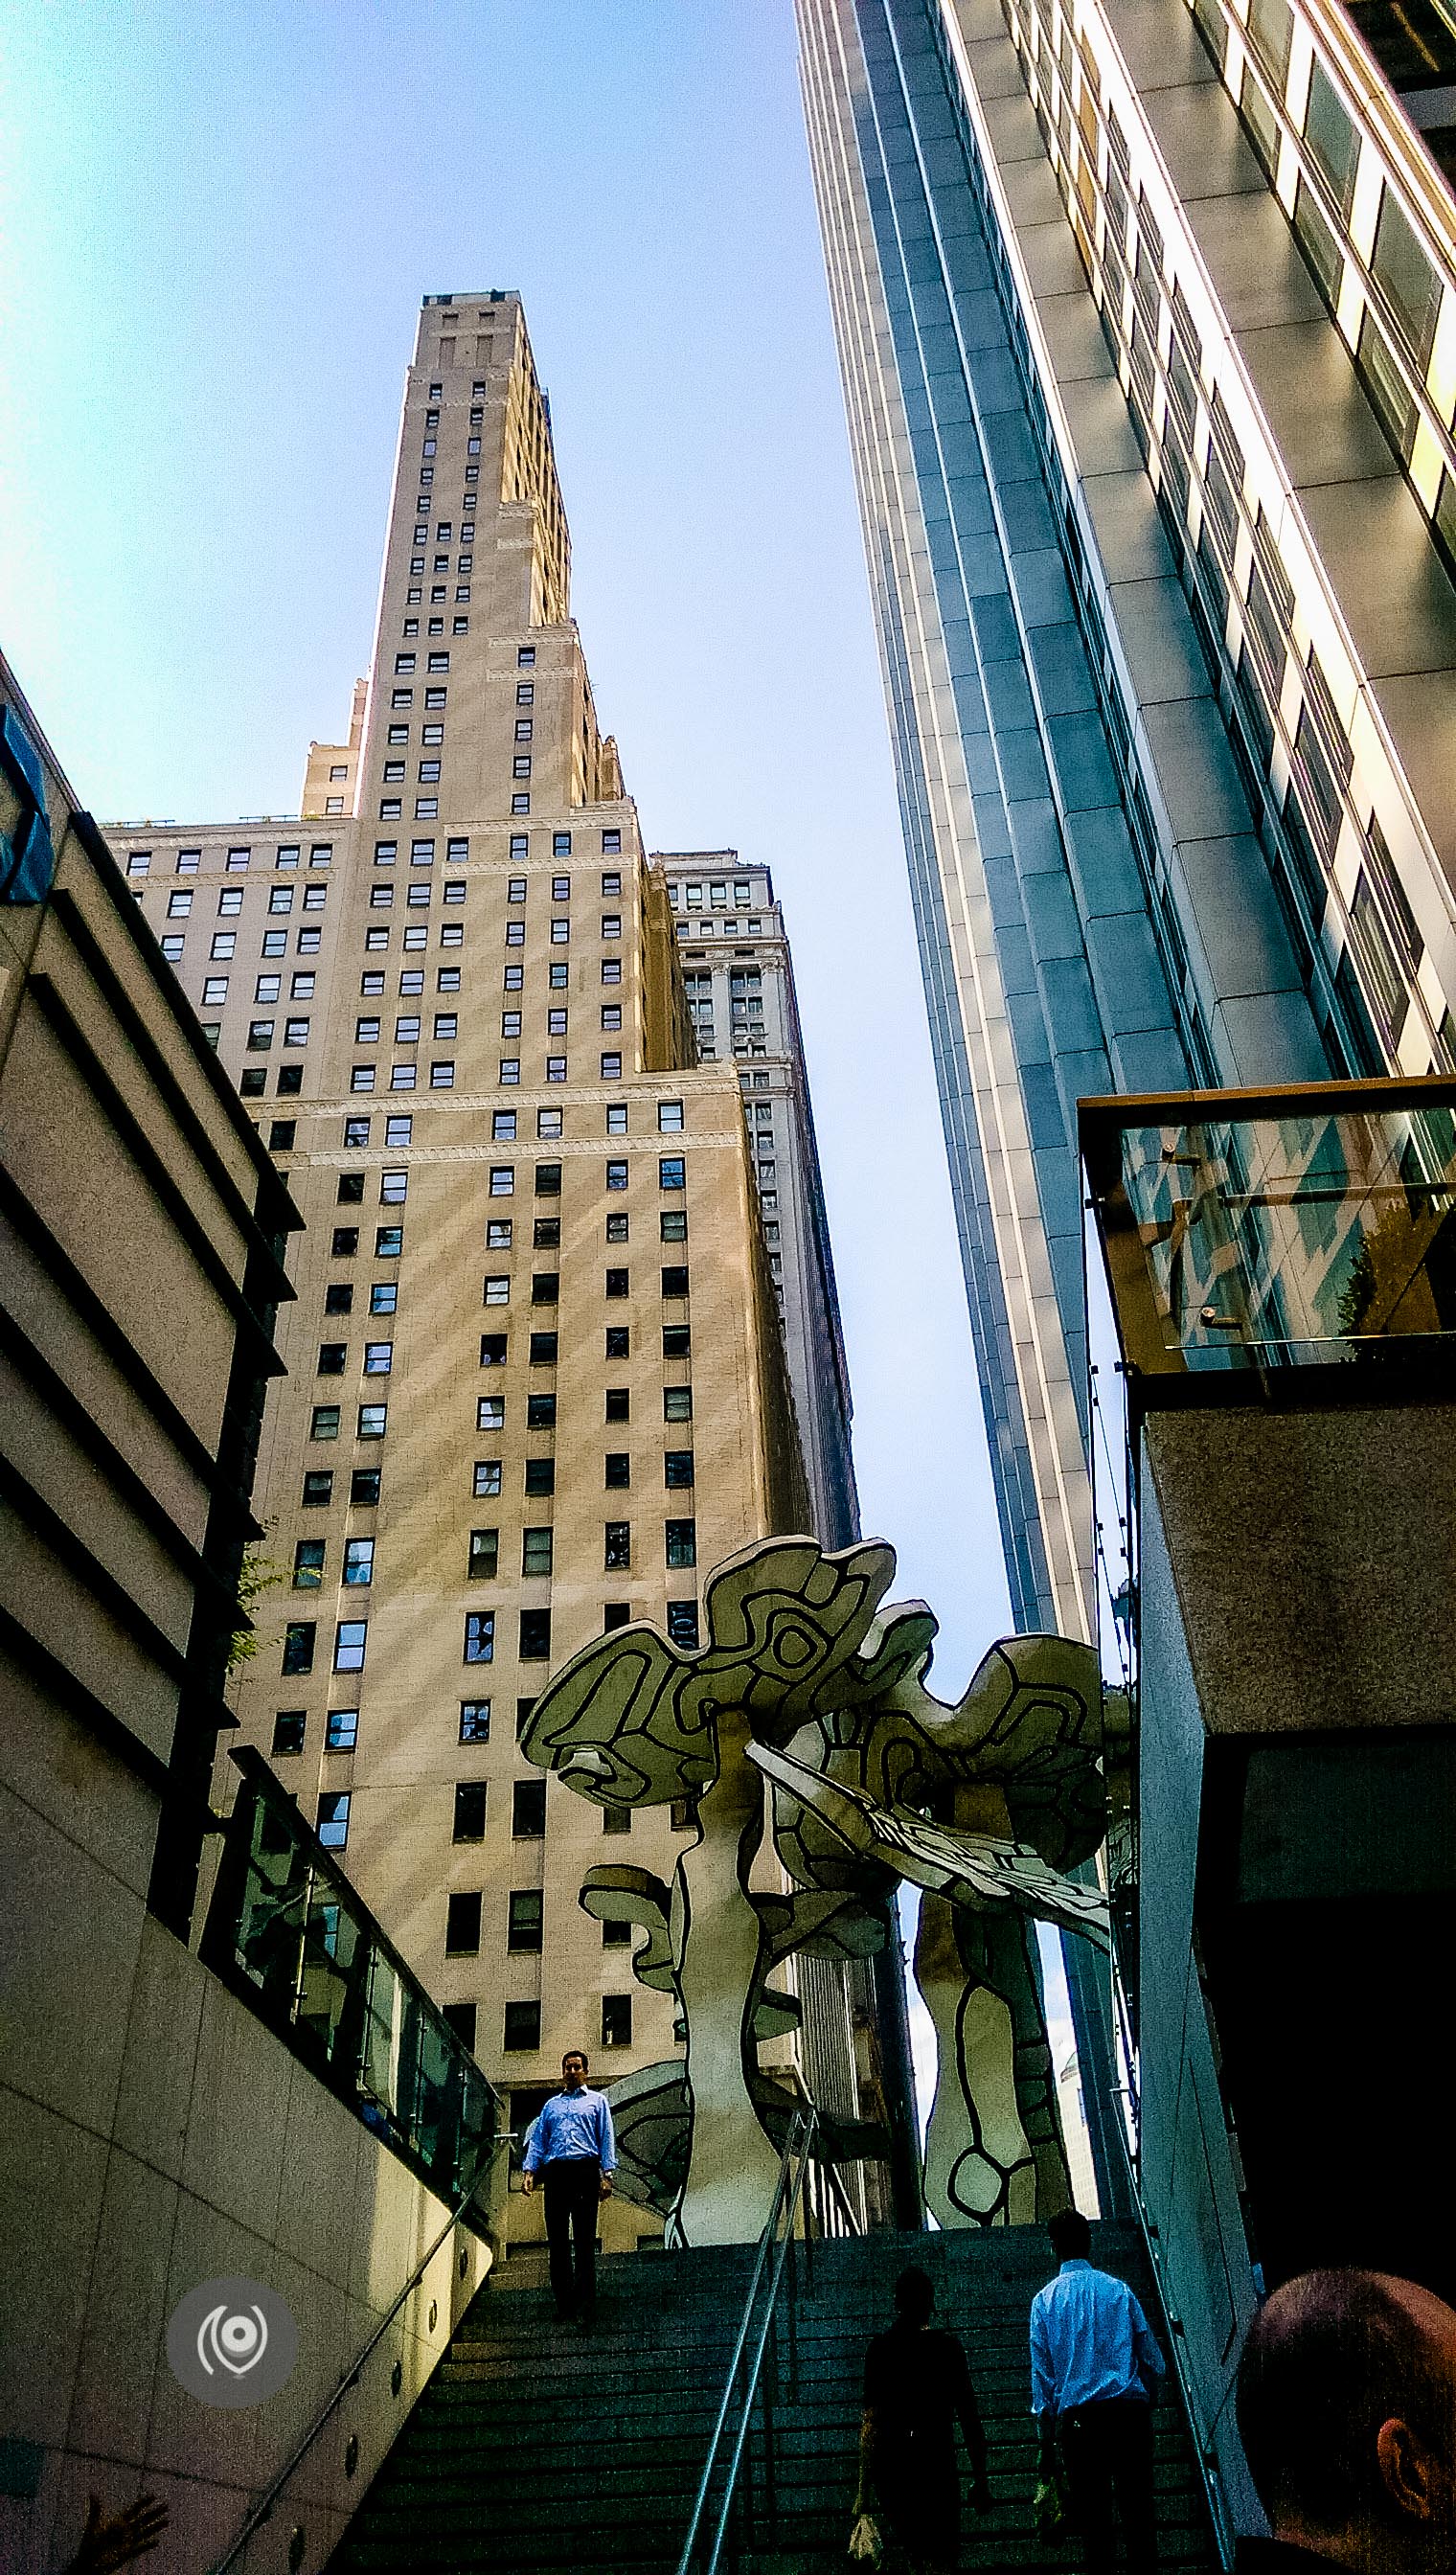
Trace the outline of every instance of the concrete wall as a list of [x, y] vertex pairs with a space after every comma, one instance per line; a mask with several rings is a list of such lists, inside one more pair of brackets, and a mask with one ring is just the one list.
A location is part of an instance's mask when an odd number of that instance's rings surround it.
[[[94, 2492], [113, 2511], [147, 2488], [168, 2503], [172, 2523], [153, 2562], [159, 2575], [196, 2575], [220, 2553], [369, 2337], [449, 2212], [155, 1917], [105, 1864], [9, 1789], [0, 1791], [0, 1877], [20, 1898], [8, 1938], [0, 2064], [0, 2418], [5, 2486], [36, 2489], [0, 2494], [0, 2570], [28, 2575], [69, 2562]], [[284, 2569], [295, 2525], [306, 2531], [302, 2567], [321, 2568], [489, 2264], [485, 2244], [462, 2230], [450, 2239], [243, 2562], [256, 2575]], [[187, 2289], [232, 2272], [255, 2278], [284, 2297], [300, 2329], [300, 2358], [287, 2388], [258, 2409], [217, 2412], [186, 2393], [171, 2375], [164, 2344], [167, 2319]], [[350, 2434], [360, 2442], [355, 2476], [343, 2467]], [[404, 2372], [398, 2398], [389, 2387], [395, 2359]]]

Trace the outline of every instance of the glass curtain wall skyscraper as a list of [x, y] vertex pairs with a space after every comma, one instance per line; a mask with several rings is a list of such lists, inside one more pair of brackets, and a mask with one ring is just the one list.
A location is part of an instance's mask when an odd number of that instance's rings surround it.
[[1455, 1054], [1456, 670], [1456, 267], [1440, 87], [1376, 6], [1349, 13], [1327, 0], [801, 0], [803, 89], [955, 1202], [1016, 1622], [1089, 1633], [1093, 1558], [1074, 1106], [1077, 1096], [1451, 1067]]

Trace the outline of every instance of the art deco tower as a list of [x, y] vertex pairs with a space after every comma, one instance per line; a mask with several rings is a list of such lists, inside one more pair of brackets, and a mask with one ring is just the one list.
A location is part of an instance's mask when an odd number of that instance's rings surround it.
[[519, 300], [500, 295], [427, 299], [407, 384], [373, 662], [344, 744], [314, 744], [298, 822], [114, 831], [137, 891], [308, 1220], [282, 1347], [290, 1371], [265, 1419], [256, 1500], [283, 1583], [258, 1603], [260, 1649], [238, 1693], [244, 1733], [268, 1753], [414, 1966], [524, 2114], [570, 2043], [586, 2041], [604, 2078], [676, 2053], [672, 1999], [634, 1983], [629, 1948], [576, 1901], [590, 1865], [625, 1860], [666, 1878], [692, 1815], [640, 1815], [605, 1849], [603, 1814], [519, 1756], [517, 1729], [546, 1672], [607, 1627], [647, 1616], [685, 1645], [697, 1641], [702, 1574], [750, 1538], [812, 1524], [735, 1063], [698, 1063], [663, 870], [648, 864], [612, 742], [602, 737], [569, 600], [569, 546], [549, 427]]

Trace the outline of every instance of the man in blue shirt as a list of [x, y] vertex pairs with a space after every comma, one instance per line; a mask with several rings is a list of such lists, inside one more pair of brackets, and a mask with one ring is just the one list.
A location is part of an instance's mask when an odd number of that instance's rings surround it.
[[524, 2191], [531, 2196], [539, 2172], [544, 2183], [552, 2286], [560, 2319], [576, 2318], [582, 2331], [590, 2331], [595, 2312], [597, 2214], [599, 2202], [612, 2194], [616, 2152], [611, 2110], [604, 2094], [588, 2086], [589, 2061], [585, 2050], [570, 2050], [563, 2060], [563, 2089], [548, 2099], [529, 2135], [524, 2157]]
[[1114, 2495], [1131, 2575], [1148, 2575], [1156, 2563], [1152, 2491], [1151, 2394], [1165, 2364], [1136, 2298], [1123, 2281], [1091, 2267], [1089, 2222], [1075, 2209], [1054, 2215], [1047, 2228], [1061, 2268], [1033, 2302], [1030, 2319], [1032, 2409], [1039, 2423], [1042, 2475], [1050, 2475], [1058, 2449], [1068, 2509], [1085, 2542], [1088, 2575], [1110, 2575], [1115, 2563]]

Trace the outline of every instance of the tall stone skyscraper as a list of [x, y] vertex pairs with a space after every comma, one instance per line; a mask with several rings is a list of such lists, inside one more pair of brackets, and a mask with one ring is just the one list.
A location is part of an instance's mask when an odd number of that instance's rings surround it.
[[1076, 1097], [1456, 1066], [1456, 215], [1449, 192], [1456, 45], [1440, 12], [1301, 0], [797, 0], [803, 87], [959, 1230], [1017, 1623], [1089, 1631], [1092, 1561]]
[[[258, 1600], [259, 1649], [238, 1693], [244, 1734], [266, 1751], [425, 1982], [526, 2117], [572, 2043], [587, 2043], [603, 2080], [677, 2053], [672, 1997], [634, 1982], [629, 1944], [578, 1906], [584, 1873], [623, 1860], [666, 1879], [693, 1821], [687, 1810], [639, 1812], [627, 1830], [521, 1757], [517, 1728], [547, 1672], [605, 1628], [648, 1617], [686, 1646], [698, 1641], [702, 1575], [749, 1539], [813, 1525], [735, 1062], [698, 1061], [664, 871], [647, 860], [612, 742], [601, 735], [569, 599], [569, 544], [544, 399], [517, 297], [428, 298], [407, 383], [372, 671], [356, 693], [347, 742], [312, 745], [300, 819], [227, 827], [116, 827], [112, 836], [139, 896], [308, 1221], [280, 1344], [290, 1372], [268, 1403], [255, 1499], [282, 1582]], [[610, 2233], [630, 2242], [644, 2214], [621, 2205]], [[767, 2048], [785, 2070], [796, 2041]]]

